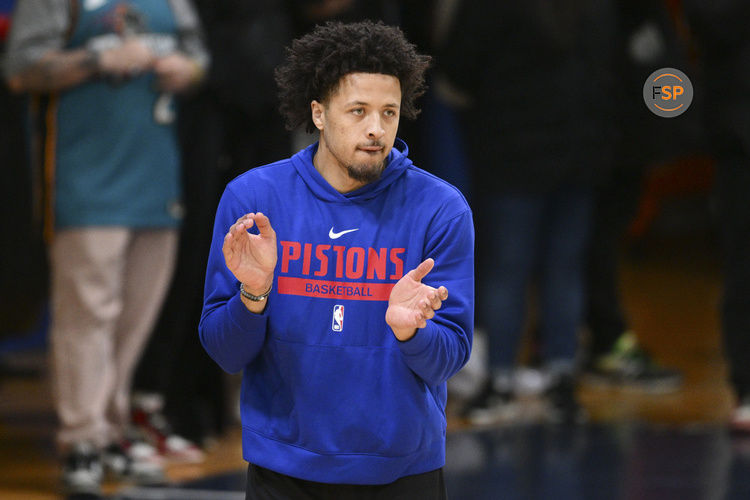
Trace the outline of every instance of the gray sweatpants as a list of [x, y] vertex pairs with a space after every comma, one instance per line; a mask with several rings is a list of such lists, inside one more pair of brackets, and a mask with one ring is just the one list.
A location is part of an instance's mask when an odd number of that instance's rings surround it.
[[52, 277], [51, 286], [52, 317], [50, 335], [52, 366], [51, 383], [60, 424], [56, 441], [63, 451], [74, 443], [86, 441], [100, 447], [120, 439], [129, 421], [129, 399], [133, 372], [159, 312], [173, 271], [178, 236], [176, 229], [139, 230], [122, 227], [71, 228], [57, 232], [50, 249]]

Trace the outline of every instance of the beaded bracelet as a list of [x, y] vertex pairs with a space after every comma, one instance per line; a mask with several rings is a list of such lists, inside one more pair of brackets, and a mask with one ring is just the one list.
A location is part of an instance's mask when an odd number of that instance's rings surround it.
[[251, 294], [244, 289], [244, 284], [240, 283], [240, 291], [241, 295], [251, 301], [258, 302], [265, 300], [269, 295], [271, 291], [273, 285], [264, 293], [260, 295], [255, 295]]

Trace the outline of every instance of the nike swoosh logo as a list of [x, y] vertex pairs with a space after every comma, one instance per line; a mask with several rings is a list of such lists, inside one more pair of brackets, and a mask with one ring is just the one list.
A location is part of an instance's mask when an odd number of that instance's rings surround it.
[[334, 232], [334, 228], [332, 226], [329, 232], [329, 238], [333, 239], [337, 239], [345, 234], [353, 232], [358, 230], [358, 228], [346, 230], [338, 232]]

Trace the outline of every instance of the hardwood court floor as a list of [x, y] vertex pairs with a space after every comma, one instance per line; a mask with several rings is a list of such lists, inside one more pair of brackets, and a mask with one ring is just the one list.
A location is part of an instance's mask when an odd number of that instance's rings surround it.
[[[632, 323], [642, 342], [662, 363], [681, 369], [685, 377], [684, 387], [675, 393], [658, 396], [584, 383], [580, 389], [581, 398], [595, 423], [580, 431], [583, 440], [615, 435], [621, 443], [620, 424], [629, 425], [637, 421], [675, 429], [680, 437], [696, 428], [718, 429], [727, 417], [732, 401], [725, 379], [726, 369], [721, 353], [717, 309], [721, 290], [714, 238], [709, 234], [689, 234], [650, 240], [639, 257], [625, 256], [622, 269], [623, 299]], [[52, 436], [55, 420], [50, 404], [49, 388], [44, 377], [12, 377], [0, 382], [0, 500], [48, 500], [57, 498], [58, 470], [52, 446]], [[449, 421], [449, 462], [454, 472], [466, 460], [484, 460], [481, 455], [462, 453], [461, 449], [481, 443], [502, 443], [492, 452], [503, 458], [502, 446], [509, 447], [510, 453], [527, 453], [546, 434], [527, 429], [514, 433], [511, 441], [503, 441], [504, 429], [475, 429], [453, 416]], [[169, 478], [176, 483], [193, 483], [218, 477], [239, 477], [246, 466], [240, 457], [239, 430], [233, 429], [208, 450], [205, 464], [168, 467]], [[452, 476], [452, 486], [469, 492], [457, 498], [486, 498], [480, 493], [503, 487], [501, 483], [510, 474], [523, 476], [523, 468], [504, 469], [501, 462], [488, 461], [486, 465], [474, 464], [474, 470], [485, 471], [486, 475]], [[642, 451], [657, 442], [679, 454], [681, 445], [667, 434], [647, 430], [633, 433], [639, 440], [629, 441]], [[596, 477], [586, 467], [598, 470], [606, 460], [595, 455], [596, 466], [584, 462], [578, 463], [586, 478]], [[626, 498], [660, 498], [641, 494], [638, 483]], [[120, 484], [107, 484], [105, 490], [111, 495], [125, 487]], [[679, 469], [683, 479], [691, 479], [692, 468]], [[541, 454], [539, 460], [548, 465], [549, 456]], [[578, 498], [574, 494], [556, 498]], [[661, 498], [686, 498], [678, 495]]]

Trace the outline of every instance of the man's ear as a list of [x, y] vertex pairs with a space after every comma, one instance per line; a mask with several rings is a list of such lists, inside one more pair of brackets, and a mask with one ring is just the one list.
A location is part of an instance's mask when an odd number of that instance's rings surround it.
[[313, 100], [311, 103], [312, 120], [316, 127], [317, 128], [322, 131], [324, 127], [324, 118], [325, 110], [324, 105], [316, 100]]

